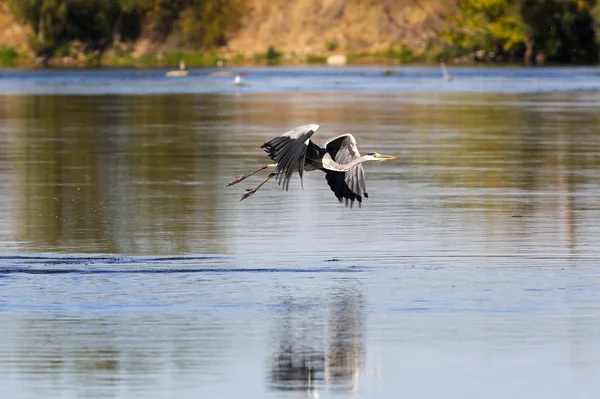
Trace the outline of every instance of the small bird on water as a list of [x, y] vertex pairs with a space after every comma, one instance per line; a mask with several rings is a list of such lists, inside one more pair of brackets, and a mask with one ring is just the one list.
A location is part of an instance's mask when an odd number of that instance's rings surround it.
[[302, 180], [304, 171], [320, 170], [325, 172], [328, 185], [340, 202], [352, 207], [355, 201], [361, 206], [363, 198], [369, 198], [366, 189], [366, 182], [362, 163], [369, 161], [383, 161], [396, 159], [395, 156], [379, 154], [375, 152], [360, 156], [355, 138], [350, 134], [344, 134], [327, 141], [322, 147], [312, 142], [311, 137], [320, 126], [316, 124], [310, 124], [297, 127], [265, 143], [261, 147], [275, 163], [263, 165], [256, 170], [246, 175], [237, 177], [228, 186], [234, 185], [255, 174], [267, 168], [276, 168], [259, 185], [252, 189], [247, 189], [241, 200], [248, 198], [261, 188], [269, 180], [275, 176], [278, 185], [288, 190], [291, 177], [296, 170]]
[[165, 76], [168, 77], [184, 77], [189, 75], [189, 71], [187, 70], [186, 65], [183, 59], [181, 59], [179, 65], [179, 70], [167, 72]]

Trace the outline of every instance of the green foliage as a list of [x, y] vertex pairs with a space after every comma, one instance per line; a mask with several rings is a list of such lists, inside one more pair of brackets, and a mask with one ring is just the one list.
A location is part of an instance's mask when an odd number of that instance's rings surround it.
[[[102, 60], [102, 64], [108, 66], [126, 66], [149, 67], [161, 67], [178, 68], [180, 60], [183, 60], [187, 67], [198, 67], [215, 66], [219, 60], [224, 60], [211, 52], [202, 52], [177, 50], [159, 55], [152, 54], [144, 55], [134, 58], [130, 55], [120, 56], [116, 57], [112, 55], [105, 55]], [[235, 57], [233, 62], [241, 63], [238, 57]], [[239, 56], [243, 59], [243, 56]]]
[[[597, 2], [595, 6], [592, 8], [590, 12], [592, 17], [594, 21], [594, 30], [596, 41], [600, 42], [600, 2]], [[600, 59], [600, 43], [599, 42], [597, 47], [598, 52], [598, 56]]]
[[403, 43], [396, 49], [391, 47], [386, 53], [386, 57], [397, 61], [401, 64], [405, 64], [413, 61], [416, 57], [414, 51]]
[[161, 66], [170, 66], [174, 67], [179, 65], [180, 60], [183, 60], [188, 67], [194, 67], [211, 65], [211, 63], [214, 64], [214, 57], [202, 53], [190, 52], [176, 51], [172, 53], [165, 54], [160, 61]]
[[240, 16], [238, 4], [239, 0], [8, 0], [7, 4], [14, 16], [31, 27], [34, 33], [30, 39], [30, 45], [37, 54], [51, 56], [57, 53], [62, 56], [72, 53], [67, 48], [73, 42], [83, 43], [85, 52], [100, 54], [115, 41], [132, 40], [144, 37], [153, 42], [164, 43], [172, 40], [182, 47], [190, 49], [207, 49], [226, 44], [226, 33], [234, 28]]
[[522, 0], [521, 11], [527, 25], [528, 33], [535, 41], [536, 49], [551, 61], [566, 63], [591, 63], [598, 61], [598, 50], [594, 26], [598, 21], [594, 21], [593, 13], [596, 0]]
[[[29, 25], [33, 33], [29, 40], [30, 47], [45, 60], [55, 56], [97, 61], [107, 48], [116, 43], [119, 49], [126, 46], [127, 42], [143, 38], [158, 46], [183, 49], [190, 54], [203, 54], [204, 59], [195, 59], [199, 64], [208, 65], [217, 58], [204, 54], [212, 49], [226, 44], [229, 34], [238, 27], [246, 3], [242, 0], [3, 0], [2, 4], [8, 7], [15, 18]], [[512, 61], [539, 59], [563, 63], [591, 63], [597, 61], [599, 55], [598, 38], [600, 34], [600, 2], [596, 0], [439, 0], [445, 3], [448, 10], [440, 34], [440, 39], [418, 54], [406, 46], [394, 47], [385, 53], [352, 56], [354, 60], [379, 57], [399, 63], [438, 59], [446, 60], [472, 54], [484, 54], [483, 60]], [[275, 65], [281, 62], [283, 55], [271, 45], [266, 53], [257, 56], [256, 61]], [[340, 45], [333, 39], [326, 42], [327, 51], [335, 51]], [[308, 56], [305, 61], [312, 63], [322, 63], [321, 56]], [[163, 61], [157, 56], [143, 61], [162, 66]], [[13, 57], [5, 54], [2, 59]]]
[[30, 41], [31, 46], [37, 53], [48, 52], [53, 52], [58, 48], [70, 41], [79, 41], [86, 44], [87, 49], [92, 50], [102, 49], [110, 44], [120, 4], [115, 0], [110, 1], [102, 0], [10, 0], [9, 6], [15, 16], [32, 27], [34, 34]]
[[283, 54], [281, 52], [277, 51], [273, 45], [270, 45], [267, 50], [265, 54], [265, 58], [267, 62], [268, 65], [275, 65], [279, 64]]
[[62, 44], [58, 45], [54, 51], [54, 55], [58, 57], [67, 57], [71, 55], [71, 46], [65, 43], [66, 44]]
[[156, 67], [160, 65], [159, 62], [158, 57], [154, 54], [147, 54], [145, 55], [141, 55], [136, 61], [136, 63], [145, 66], [149, 66]]
[[179, 16], [183, 8], [181, 0], [138, 0], [138, 13], [144, 22], [143, 34], [152, 41], [164, 41], [173, 29], [173, 27]]
[[[571, 63], [576, 62], [596, 62], [598, 54], [598, 46], [594, 29], [595, 25], [599, 31], [600, 10], [595, 0], [445, 0], [453, 5], [454, 12], [448, 17], [449, 26], [441, 33], [447, 48], [443, 50], [444, 56], [450, 58], [482, 50], [486, 54], [493, 54], [505, 59], [521, 59], [525, 56], [541, 55], [551, 61]], [[526, 49], [532, 53], [528, 55]]]
[[509, 54], [513, 54], [521, 50], [525, 37], [525, 26], [519, 12], [519, 8], [516, 2], [505, 0], [459, 0], [457, 4], [457, 12], [448, 18], [451, 27], [442, 32], [442, 37], [449, 43], [451, 48], [450, 52], [461, 52], [466, 53], [479, 50], [490, 52], [502, 51]]
[[245, 59], [245, 58], [244, 54], [239, 53], [237, 54], [236, 54], [232, 60], [233, 63], [236, 64], [240, 64], [244, 63]]
[[16, 67], [17, 61], [19, 54], [14, 48], [10, 47], [0, 47], [0, 66], [5, 67]]
[[307, 55], [305, 61], [309, 64], [325, 64], [327, 60], [327, 57], [318, 55]]
[[198, 48], [211, 48], [217, 46], [223, 46], [226, 42], [225, 34], [237, 21], [239, 17], [239, 13], [231, 1], [201, 0], [195, 0], [182, 11], [176, 25], [180, 40], [187, 45], [191, 45]]

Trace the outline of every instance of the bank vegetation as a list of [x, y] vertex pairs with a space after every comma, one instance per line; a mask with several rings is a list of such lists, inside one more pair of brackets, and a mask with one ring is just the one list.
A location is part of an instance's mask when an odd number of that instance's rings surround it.
[[404, 64], [444, 62], [458, 64], [491, 63], [532, 64], [593, 64], [599, 60], [600, 4], [594, 0], [278, 0], [0, 0], [0, 66], [175, 66], [181, 58], [191, 67], [220, 64], [239, 65], [315, 64], [324, 63], [330, 55], [344, 54], [351, 64]]

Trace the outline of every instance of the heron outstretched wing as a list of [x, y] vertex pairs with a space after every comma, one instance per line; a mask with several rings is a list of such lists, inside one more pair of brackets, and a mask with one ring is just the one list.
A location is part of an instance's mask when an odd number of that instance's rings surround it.
[[319, 125], [313, 124], [297, 127], [265, 143], [261, 146], [267, 153], [270, 158], [277, 164], [276, 169], [276, 177], [278, 184], [288, 190], [290, 180], [293, 172], [297, 170], [302, 180], [307, 149], [311, 137], [319, 127]]
[[349, 163], [356, 158], [360, 157], [355, 138], [350, 134], [345, 134], [336, 137], [326, 142], [325, 145], [326, 150], [334, 161], [340, 164], [345, 164]]
[[[366, 181], [362, 164], [357, 164], [351, 169], [345, 172], [326, 170], [326, 179], [330, 187], [340, 202], [345, 202], [345, 205], [352, 207], [354, 202], [357, 201], [361, 205], [363, 197], [368, 199], [368, 194], [366, 191]], [[360, 157], [355, 138], [350, 134], [345, 134], [328, 141], [325, 145], [327, 152], [336, 163], [343, 165], [347, 164]]]

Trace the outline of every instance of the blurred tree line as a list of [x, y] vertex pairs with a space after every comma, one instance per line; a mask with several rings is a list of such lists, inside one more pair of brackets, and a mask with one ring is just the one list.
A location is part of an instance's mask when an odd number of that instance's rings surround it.
[[202, 50], [226, 44], [226, 33], [235, 26], [240, 16], [238, 0], [6, 0], [6, 4], [14, 17], [32, 28], [34, 34], [30, 39], [30, 45], [37, 55], [49, 58], [73, 41], [81, 42], [86, 52], [102, 52], [110, 46], [119, 44], [125, 41], [133, 41], [143, 37], [155, 43], [162, 43], [169, 39], [172, 45]]
[[600, 4], [595, 0], [447, 0], [452, 9], [447, 19], [448, 25], [443, 31], [443, 38], [447, 44], [447, 56], [451, 57], [475, 52], [476, 56], [485, 60], [502, 61], [522, 61], [527, 64], [551, 62], [560, 63], [593, 63], [598, 61], [599, 51], [597, 39], [600, 32]]
[[[106, 49], [124, 42], [133, 42], [142, 38], [154, 44], [166, 44], [168, 48], [176, 48], [203, 51], [225, 45], [228, 37], [239, 25], [247, 0], [5, 0], [0, 2], [17, 19], [30, 26], [34, 33], [30, 39], [30, 45], [39, 57], [46, 59], [72, 51], [75, 41], [83, 52], [101, 55]], [[446, 12], [438, 29], [439, 35], [429, 49], [431, 56], [447, 60], [467, 57], [464, 61], [523, 62], [527, 64], [551, 62], [556, 63], [593, 63], [598, 61], [599, 51], [597, 39], [600, 35], [600, 2], [596, 0], [436, 0], [446, 5]], [[354, 0], [367, 3], [379, 0]]]

